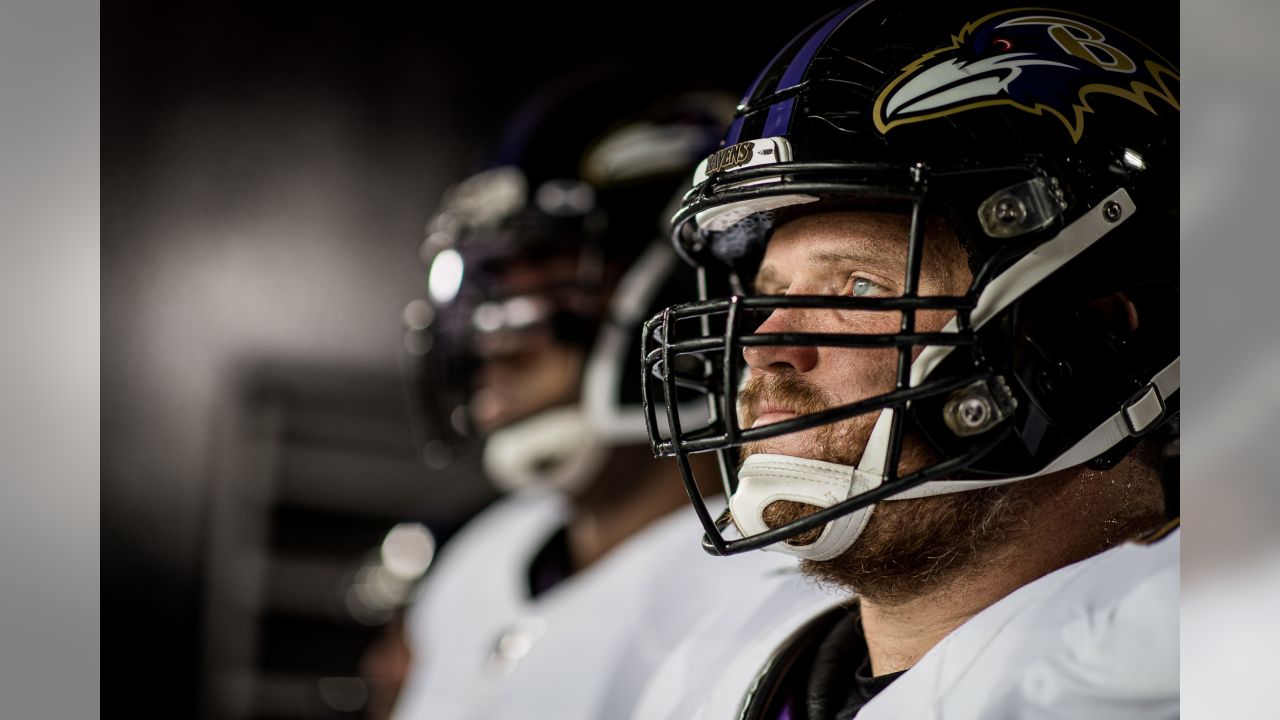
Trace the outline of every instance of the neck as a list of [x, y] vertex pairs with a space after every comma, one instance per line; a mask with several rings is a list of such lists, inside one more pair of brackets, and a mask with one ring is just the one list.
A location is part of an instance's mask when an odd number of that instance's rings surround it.
[[[941, 640], [978, 613], [1019, 588], [1051, 572], [1091, 556], [1159, 525], [1163, 518], [1150, 502], [1132, 502], [1133, 487], [1094, 471], [1075, 469], [1036, 481], [1022, 529], [982, 555], [909, 598], [859, 597], [859, 606], [873, 674], [880, 675], [908, 669]], [[1112, 500], [1118, 501], [1110, 514], [1098, 512]], [[1116, 489], [1116, 497], [1107, 497], [1106, 489]]]
[[881, 603], [865, 597], [859, 598], [859, 606], [873, 674], [882, 675], [910, 668], [930, 649], [974, 615], [1020, 587], [1070, 562], [1030, 562], [1013, 548], [1008, 548], [999, 556], [990, 558], [989, 571], [981, 571], [956, 578], [945, 586], [906, 601]]
[[575, 570], [580, 570], [590, 565], [654, 521], [688, 502], [676, 466], [672, 463], [655, 460], [646, 446], [615, 448], [597, 480], [572, 499], [572, 514], [566, 531]]

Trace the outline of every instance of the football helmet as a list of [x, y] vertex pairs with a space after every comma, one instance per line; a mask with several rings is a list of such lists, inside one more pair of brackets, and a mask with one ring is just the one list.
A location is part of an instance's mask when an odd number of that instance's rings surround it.
[[[427, 266], [427, 297], [415, 301], [406, 343], [413, 358], [414, 405], [425, 460], [442, 450], [446, 459], [479, 448], [486, 474], [502, 491], [538, 484], [574, 491], [594, 476], [611, 446], [644, 443], [647, 438], [636, 378], [640, 363], [639, 328], [653, 311], [693, 291], [692, 271], [681, 264], [665, 235], [665, 219], [678, 203], [681, 182], [697, 161], [715, 148], [733, 111], [732, 97], [714, 91], [648, 93], [647, 82], [624, 72], [600, 71], [566, 78], [537, 96], [515, 115], [484, 169], [450, 188], [428, 225], [421, 255]], [[539, 333], [551, 335], [556, 346], [575, 349], [583, 357], [559, 369], [558, 377], [571, 376], [571, 387], [522, 414], [484, 429], [477, 421], [476, 373], [493, 358], [493, 346], [518, 350]]]
[[[676, 459], [705, 530], [704, 548], [715, 555], [766, 547], [819, 561], [835, 557], [852, 546], [876, 502], [963, 491], [1041, 476], [1086, 462], [1109, 468], [1178, 410], [1178, 88], [1176, 16], [1115, 3], [1032, 9], [987, 2], [933, 3], [867, 0], [827, 15], [799, 35], [774, 58], [745, 94], [720, 149], [701, 163], [672, 222], [673, 244], [699, 272], [700, 301], [671, 306], [647, 322], [644, 332], [644, 401], [654, 454]], [[803, 213], [870, 208], [908, 216], [904, 292], [895, 297], [753, 295], [751, 285], [773, 228]], [[745, 347], [803, 346], [896, 349], [896, 384], [889, 392], [760, 427], [741, 428], [737, 405]], [[860, 416], [874, 417], [874, 428], [856, 466], [775, 455], [753, 455], [740, 464], [740, 446]], [[973, 280], [964, 294], [944, 297], [918, 295], [926, 223], [935, 217], [948, 224], [967, 252]], [[778, 310], [800, 308], [890, 312], [902, 322], [892, 334], [754, 332], [761, 319]], [[697, 490], [688, 456], [716, 452], [729, 507], [717, 517]], [[763, 508], [781, 497], [822, 508], [784, 526], [768, 527]], [[1136, 328], [1109, 322], [1096, 311], [1098, 299], [1118, 296], [1136, 311]], [[711, 417], [705, 424], [684, 417], [674, 395], [692, 390], [706, 395]], [[899, 473], [907, 436], [925, 443], [936, 463]], [[955, 315], [940, 332], [917, 332], [916, 313], [942, 310]], [[820, 526], [822, 534], [807, 544], [786, 541]]]

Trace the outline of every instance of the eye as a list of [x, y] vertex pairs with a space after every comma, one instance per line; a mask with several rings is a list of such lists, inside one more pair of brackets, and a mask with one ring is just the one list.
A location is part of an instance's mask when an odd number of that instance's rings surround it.
[[888, 293], [886, 288], [864, 277], [856, 276], [851, 277], [851, 292], [854, 297], [864, 297]]
[[992, 40], [992, 47], [1001, 52], [1007, 52], [1012, 49], [1012, 43], [1006, 39], [1000, 38]]

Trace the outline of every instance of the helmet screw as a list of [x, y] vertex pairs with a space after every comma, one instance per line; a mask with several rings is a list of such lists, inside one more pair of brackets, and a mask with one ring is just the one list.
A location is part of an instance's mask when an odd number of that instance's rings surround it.
[[1103, 208], [1103, 217], [1109, 222], [1116, 222], [1122, 217], [1122, 209], [1119, 203], [1115, 201], [1108, 201]]
[[981, 427], [990, 415], [990, 403], [981, 397], [970, 397], [960, 402], [957, 411], [957, 416], [963, 425], [971, 429]]
[[1022, 203], [1014, 198], [1006, 198], [998, 202], [995, 208], [995, 216], [998, 221], [1003, 224], [1012, 224], [1020, 222], [1026, 217], [1026, 210]]
[[1016, 400], [1009, 395], [1007, 387], [1002, 378], [996, 377], [993, 382], [998, 395], [993, 393], [993, 389], [984, 381], [977, 381], [953, 393], [943, 406], [943, 419], [947, 427], [959, 437], [967, 437], [986, 432], [1008, 417], [1016, 406]]

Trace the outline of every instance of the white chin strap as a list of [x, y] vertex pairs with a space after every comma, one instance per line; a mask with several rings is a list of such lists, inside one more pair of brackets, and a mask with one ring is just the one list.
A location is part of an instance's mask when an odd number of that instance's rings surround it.
[[[782, 499], [823, 508], [882, 485], [893, 411], [886, 409], [880, 413], [858, 467], [782, 455], [758, 454], [747, 457], [738, 473], [739, 484], [728, 504], [735, 524], [744, 537], [770, 530], [762, 517], [767, 506]], [[970, 480], [958, 479], [929, 481], [894, 496], [894, 500], [919, 498], [990, 487], [1046, 475], [1086, 462], [1128, 438], [1145, 432], [1166, 415], [1165, 401], [1180, 388], [1180, 359], [1175, 359], [1154, 376], [1146, 388], [1037, 474], [994, 480]], [[1055, 238], [1029, 253], [993, 280], [984, 289], [970, 318], [977, 329], [1047, 276], [1094, 243], [1119, 223], [1105, 216], [1108, 204], [1119, 208], [1121, 224], [1137, 210], [1127, 192], [1121, 188], [1063, 230]], [[798, 546], [779, 541], [763, 549], [795, 555], [808, 560], [821, 561], [833, 559], [849, 549], [864, 529], [874, 508], [874, 504], [829, 522], [815, 542]], [[954, 348], [937, 345], [926, 347], [911, 365], [911, 387], [919, 386]], [[942, 331], [956, 332], [956, 323], [953, 319]]]
[[608, 448], [591, 429], [578, 406], [566, 406], [545, 411], [495, 431], [486, 437], [483, 452], [484, 472], [498, 489], [507, 492], [534, 486], [548, 487], [571, 493], [580, 490], [596, 476], [607, 458]]
[[[744, 461], [738, 473], [738, 486], [730, 500], [729, 506], [734, 523], [744, 536], [756, 535], [770, 529], [764, 518], [765, 509], [776, 501], [791, 501], [821, 508], [829, 507], [854, 495], [872, 490], [881, 485], [884, 479], [883, 462], [893, 410], [885, 410], [877, 421], [858, 467], [783, 455], [753, 454]], [[784, 541], [767, 546], [763, 549], [794, 555], [808, 560], [823, 561], [835, 558], [852, 546], [869, 521], [874, 504], [828, 522], [815, 542], [804, 545], [794, 545]]]

